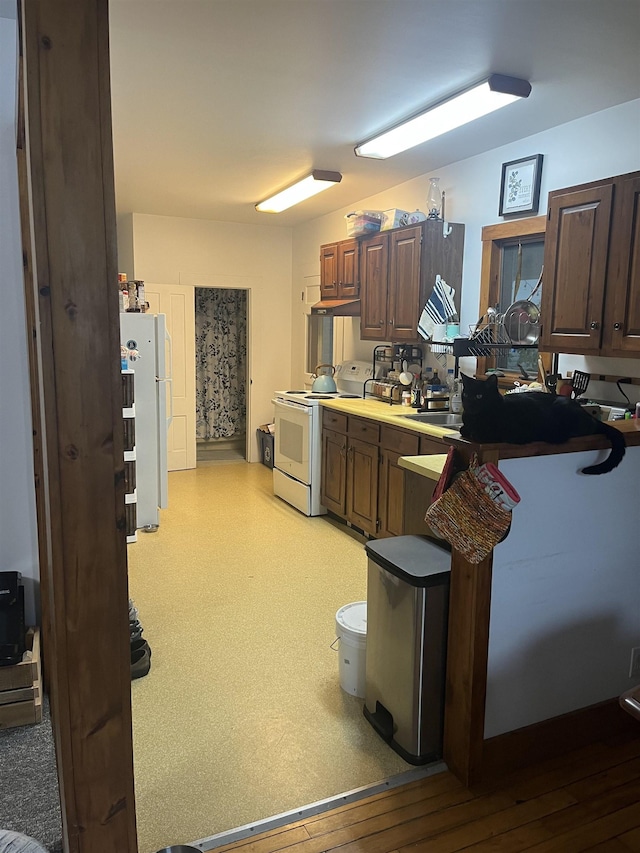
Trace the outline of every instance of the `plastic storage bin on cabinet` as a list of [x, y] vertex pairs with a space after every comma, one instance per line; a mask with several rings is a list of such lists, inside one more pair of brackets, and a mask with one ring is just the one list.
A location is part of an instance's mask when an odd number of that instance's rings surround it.
[[423, 536], [399, 536], [366, 543], [368, 557], [366, 681], [364, 715], [380, 735], [407, 762], [419, 765], [442, 757], [445, 675], [451, 554], [449, 550]]

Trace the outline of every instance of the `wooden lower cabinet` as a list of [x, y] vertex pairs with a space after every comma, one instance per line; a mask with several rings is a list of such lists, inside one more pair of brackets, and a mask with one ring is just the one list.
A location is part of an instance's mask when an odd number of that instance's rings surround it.
[[410, 431], [382, 425], [380, 438], [381, 450], [381, 460], [379, 478], [378, 536], [383, 537], [402, 535], [404, 531], [404, 482], [405, 470], [398, 465], [399, 457], [419, 454], [420, 435]]
[[347, 479], [346, 466], [347, 436], [334, 430], [324, 428], [322, 435], [322, 472], [321, 503], [329, 510], [346, 519], [346, 485]]
[[[445, 453], [445, 445], [436, 439], [426, 439], [409, 430], [379, 424], [360, 417], [338, 415], [327, 408], [323, 415], [323, 444], [321, 501], [326, 508], [366, 533], [377, 538], [402, 535], [407, 531], [407, 495], [421, 505], [415, 510], [423, 516], [429, 502], [429, 495], [422, 489], [406, 492], [406, 471], [398, 465], [399, 457], [428, 453]], [[429, 481], [424, 481], [424, 490], [428, 490]]]
[[392, 451], [382, 449], [380, 453], [379, 494], [379, 524], [378, 537], [401, 536], [404, 532], [404, 469], [398, 465], [398, 461], [402, 454]]
[[347, 464], [347, 480], [346, 497], [347, 511], [346, 516], [348, 521], [365, 532], [372, 535], [376, 535], [378, 524], [378, 484], [379, 450], [378, 446], [350, 437], [349, 442]]

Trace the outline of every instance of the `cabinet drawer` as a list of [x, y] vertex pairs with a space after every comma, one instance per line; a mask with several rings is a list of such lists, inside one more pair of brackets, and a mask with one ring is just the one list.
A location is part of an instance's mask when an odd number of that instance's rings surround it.
[[348, 431], [349, 436], [371, 443], [377, 444], [379, 440], [380, 428], [378, 424], [355, 417], [349, 418]]
[[391, 450], [403, 455], [417, 455], [419, 451], [420, 436], [415, 433], [386, 426], [382, 426], [381, 444], [385, 450]]
[[348, 417], [341, 413], [339, 413], [327, 408], [323, 408], [323, 419], [322, 421], [323, 427], [329, 428], [342, 433], [347, 433]]
[[420, 455], [427, 455], [447, 453], [449, 446], [436, 439], [424, 436], [420, 436]]

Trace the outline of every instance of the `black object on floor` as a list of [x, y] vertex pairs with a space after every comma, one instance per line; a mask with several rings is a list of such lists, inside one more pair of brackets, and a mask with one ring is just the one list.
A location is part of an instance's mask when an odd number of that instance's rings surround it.
[[134, 653], [142, 649], [148, 652], [150, 658], [151, 656], [151, 649], [147, 641], [143, 638], [139, 638], [131, 641], [130, 646], [131, 656], [133, 660]]
[[134, 680], [146, 676], [150, 670], [150, 653], [147, 649], [141, 648], [136, 651], [131, 653], [131, 679]]
[[38, 724], [0, 730], [0, 827], [5, 830], [21, 833], [35, 840], [51, 853], [62, 853], [62, 827], [57, 772], [48, 698], [43, 698], [43, 720]]

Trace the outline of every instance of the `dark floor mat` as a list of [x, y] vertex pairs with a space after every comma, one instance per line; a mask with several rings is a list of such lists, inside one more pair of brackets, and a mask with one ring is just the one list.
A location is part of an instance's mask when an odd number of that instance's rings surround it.
[[0, 828], [24, 834], [37, 841], [52, 853], [62, 853], [62, 837], [61, 816], [55, 754], [48, 701], [45, 696], [43, 704], [43, 721], [34, 725], [0, 730]]

